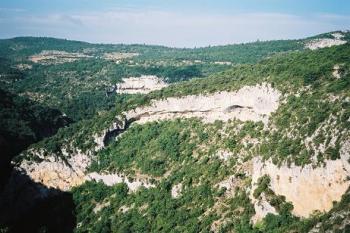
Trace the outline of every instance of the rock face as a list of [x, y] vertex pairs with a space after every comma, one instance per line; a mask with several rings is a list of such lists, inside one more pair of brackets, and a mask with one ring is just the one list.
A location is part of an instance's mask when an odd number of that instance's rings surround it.
[[171, 194], [172, 198], [176, 198], [180, 197], [183, 187], [182, 183], [180, 183], [175, 185], [174, 185], [171, 190]]
[[279, 105], [280, 92], [274, 89], [268, 84], [262, 84], [264, 85], [250, 86], [246, 86], [235, 92], [220, 92], [209, 95], [198, 95], [200, 96], [191, 95], [179, 98], [170, 98], [163, 100], [152, 101], [151, 106], [137, 108], [126, 113], [127, 119], [133, 119], [142, 124], [143, 123], [160, 120], [168, 120], [176, 118], [190, 118], [194, 117], [199, 118], [204, 122], [209, 123], [219, 120], [226, 122], [231, 119], [237, 119], [243, 121], [261, 121], [267, 124], [269, 115], [277, 109]]
[[[86, 170], [90, 165], [93, 152], [99, 151], [107, 145], [109, 141], [113, 139], [125, 130], [126, 130], [128, 124], [125, 119], [121, 117], [117, 117], [114, 122], [110, 127], [94, 137], [96, 145], [92, 152], [83, 153], [79, 150], [68, 153], [63, 147], [62, 152], [62, 156], [52, 155], [44, 156], [44, 151], [34, 151], [40, 162], [24, 160], [16, 169], [28, 175], [35, 182], [42, 183], [47, 187], [51, 187], [66, 191], [75, 186], [77, 186], [83, 183], [87, 180], [91, 180], [93, 177], [86, 175]], [[136, 185], [132, 183], [130, 189], [131, 189]], [[106, 180], [107, 186], [109, 184]], [[61, 159], [65, 157], [65, 160]]]
[[104, 130], [100, 133], [95, 135], [94, 138], [94, 140], [96, 144], [95, 151], [97, 151], [103, 148], [104, 147], [117, 136], [124, 132], [127, 128], [130, 123], [123, 117], [121, 116], [117, 116], [114, 122], [109, 128]]
[[[124, 117], [117, 117], [112, 125], [101, 133], [94, 136], [96, 146], [93, 151], [97, 151], [103, 148], [112, 140], [125, 131], [132, 122], [143, 123], [154, 121], [172, 119], [182, 117], [184, 118], [197, 117], [201, 119], [205, 122], [213, 122], [217, 120], [227, 121], [234, 118], [242, 120], [262, 121], [267, 124], [269, 114], [277, 109], [279, 104], [280, 93], [267, 84], [257, 86], [245, 87], [235, 92], [221, 92], [206, 96], [186, 96], [182, 98], [171, 98], [164, 100], [153, 101], [150, 107], [141, 107], [126, 113]], [[119, 174], [86, 174], [87, 167], [91, 165], [91, 153], [83, 153], [79, 150], [72, 153], [68, 153], [63, 149], [63, 157], [52, 155], [44, 156], [42, 151], [36, 152], [40, 162], [29, 161], [25, 160], [17, 169], [22, 171], [35, 181], [43, 184], [48, 187], [53, 187], [64, 191], [68, 190], [72, 187], [82, 184], [87, 180], [103, 181], [106, 185], [111, 185], [122, 182], [128, 185], [130, 190], [135, 191], [141, 186], [148, 187], [153, 187], [147, 180], [141, 179], [131, 182]], [[224, 160], [228, 160], [229, 154], [226, 153], [218, 155]]]
[[146, 94], [152, 91], [161, 89], [168, 86], [164, 81], [156, 76], [148, 75], [144, 75], [140, 77], [136, 77], [124, 78], [122, 83], [117, 84], [117, 93], [134, 94]]
[[44, 160], [38, 162], [24, 161], [16, 170], [17, 173], [19, 171], [27, 175], [35, 182], [40, 183], [50, 188], [56, 188], [63, 191], [68, 191], [73, 187], [81, 185], [86, 181], [100, 181], [108, 186], [112, 186], [118, 183], [124, 183], [128, 185], [129, 190], [133, 192], [137, 190], [141, 187], [149, 188], [155, 185], [150, 183], [150, 179], [146, 177], [138, 176], [134, 179], [130, 180], [124, 175], [119, 173], [111, 174], [100, 174], [95, 172], [86, 174], [87, 167], [91, 164], [91, 156], [80, 152], [78, 152], [66, 161], [64, 161], [60, 158], [52, 155], [44, 157], [39, 154], [39, 158]]
[[53, 155], [43, 156], [43, 151], [37, 153], [38, 157], [43, 160], [41, 162], [37, 162], [24, 160], [21, 164], [16, 170], [22, 171], [26, 174], [35, 182], [41, 183], [47, 187], [57, 188], [63, 191], [68, 191], [71, 187], [79, 185], [86, 181], [85, 174], [86, 168], [90, 165], [91, 161], [90, 156], [80, 152], [75, 153], [73, 156], [69, 157], [67, 153], [63, 152], [65, 158], [67, 158], [67, 161], [62, 160], [61, 158]]
[[341, 78], [341, 74], [340, 70], [341, 72], [341, 67], [338, 65], [334, 65], [332, 74], [335, 79], [339, 79]]
[[333, 39], [329, 38], [318, 39], [312, 40], [307, 43], [306, 42], [305, 48], [307, 48], [313, 50], [329, 47], [340, 45], [347, 43], [347, 41], [341, 39], [345, 36], [343, 34], [339, 33], [332, 33]]
[[[326, 160], [324, 166], [314, 168], [312, 165], [308, 165], [301, 167], [293, 165], [289, 167], [285, 165], [278, 167], [269, 161], [264, 162], [257, 158], [253, 159], [253, 167], [252, 182], [253, 186], [252, 191], [255, 190], [254, 184], [256, 184], [259, 178], [264, 175], [269, 175], [271, 180], [271, 188], [276, 194], [285, 196], [287, 201], [291, 202], [294, 207], [293, 212], [296, 216], [307, 217], [315, 211], [329, 211], [333, 205], [333, 201], [340, 201], [342, 195], [346, 192], [350, 185], [350, 181], [348, 178], [350, 175], [350, 166], [349, 162], [350, 154], [350, 141], [346, 141], [340, 149], [341, 158], [336, 160]], [[256, 220], [260, 220], [265, 214], [261, 214]]]
[[254, 204], [255, 214], [252, 218], [251, 220], [254, 224], [258, 222], [264, 218], [269, 213], [273, 214], [277, 214], [277, 212], [275, 208], [267, 201], [265, 196], [264, 194], [260, 195], [262, 196], [260, 200], [254, 200]]
[[118, 61], [125, 59], [132, 58], [139, 55], [138, 53], [124, 53], [116, 52], [112, 52], [110, 53], [106, 53], [102, 56], [107, 60]]
[[128, 186], [129, 190], [133, 192], [138, 190], [140, 187], [151, 188], [149, 187], [154, 187], [154, 185], [150, 183], [148, 179], [138, 178], [132, 181], [129, 181], [129, 179], [123, 175], [118, 173], [112, 174], [100, 174], [95, 172], [87, 175], [86, 179], [89, 180], [101, 181], [108, 186], [112, 186], [119, 183], [124, 183]]

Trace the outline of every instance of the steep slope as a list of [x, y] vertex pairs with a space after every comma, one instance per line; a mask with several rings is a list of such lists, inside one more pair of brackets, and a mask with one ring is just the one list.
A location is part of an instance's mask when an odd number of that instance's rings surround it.
[[59, 128], [69, 125], [72, 121], [56, 109], [52, 109], [41, 106], [25, 98], [13, 94], [0, 89], [0, 149], [1, 153], [0, 162], [0, 187], [2, 187], [8, 176], [10, 171], [10, 163], [11, 159], [32, 144], [39, 141], [44, 138], [54, 135]]
[[47, 186], [71, 192], [76, 205], [77, 221], [76, 232], [121, 232], [127, 230], [134, 232], [197, 232], [201, 231], [228, 232], [298, 232], [347, 230], [349, 220], [349, 168], [350, 76], [349, 43], [328, 48], [278, 55], [254, 65], [242, 65], [204, 79], [196, 79], [170, 86], [143, 96], [131, 96], [118, 102], [116, 109], [85, 120], [59, 131], [56, 135], [33, 146], [16, 160], [16, 170]]

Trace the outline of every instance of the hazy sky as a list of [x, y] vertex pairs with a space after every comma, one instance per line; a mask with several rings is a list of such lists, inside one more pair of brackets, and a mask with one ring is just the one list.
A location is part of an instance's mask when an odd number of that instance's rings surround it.
[[299, 38], [334, 30], [343, 30], [350, 29], [350, 0], [206, 0], [53, 0], [0, 0], [0, 38], [8, 38], [18, 36], [46, 36], [105, 43], [135, 43], [158, 44], [179, 47], [188, 47], [236, 43], [260, 40]]

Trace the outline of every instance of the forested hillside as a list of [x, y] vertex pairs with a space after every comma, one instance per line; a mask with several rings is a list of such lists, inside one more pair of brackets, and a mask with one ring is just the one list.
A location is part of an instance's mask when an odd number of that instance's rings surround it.
[[[350, 47], [346, 45], [313, 52], [306, 52], [277, 57], [254, 65], [242, 66], [208, 78], [184, 83], [151, 94], [149, 98], [163, 98], [238, 89], [247, 85], [268, 82], [283, 93], [283, 103], [271, 117], [268, 129], [258, 122], [230, 121], [226, 123], [217, 121], [213, 124], [205, 124], [195, 119], [184, 120], [176, 119], [168, 121], [135, 125], [128, 130], [115, 142], [98, 152], [90, 170], [102, 174], [123, 174], [131, 180], [144, 176], [154, 186], [141, 188], [137, 191], [130, 191], [130, 186], [126, 184], [119, 184], [109, 187], [102, 183], [88, 182], [83, 185], [73, 189], [73, 197], [77, 204], [77, 220], [80, 224], [76, 232], [123, 232], [128, 229], [134, 232], [205, 232], [213, 231], [228, 232], [305, 232], [312, 230], [321, 231], [341, 229], [346, 232], [348, 218], [349, 200], [347, 191], [340, 202], [334, 205], [330, 212], [312, 215], [307, 218], [299, 218], [293, 211], [293, 207], [296, 203], [289, 202], [284, 195], [274, 193], [269, 176], [261, 177], [253, 190], [253, 197], [259, 199], [262, 194], [275, 210], [274, 214], [270, 213], [255, 226], [251, 221], [257, 210], [252, 203], [249, 188], [253, 185], [249, 165], [251, 160], [258, 155], [265, 160], [272, 159], [273, 163], [281, 165], [290, 164], [298, 166], [306, 166], [311, 163], [316, 167], [329, 160], [338, 161], [343, 154], [349, 140], [349, 89], [350, 85], [349, 68], [349, 57]], [[333, 76], [335, 64], [342, 64], [340, 80]], [[229, 154], [228, 160], [220, 158], [220, 150]], [[304, 144], [309, 136], [313, 138], [310, 145]], [[174, 187], [179, 187], [180, 194], [174, 195]], [[332, 123], [327, 123], [333, 115]], [[324, 126], [324, 131], [319, 130]]]
[[[125, 78], [134, 76], [138, 77], [142, 75], [155, 75], [170, 83], [188, 80], [194, 78], [202, 78], [215, 73], [229, 69], [239, 64], [253, 64], [261, 60], [285, 53], [303, 50], [306, 42], [311, 39], [258, 42], [235, 45], [220, 46], [192, 49], [183, 49], [169, 48], [160, 46], [91, 44], [83, 42], [49, 38], [19, 37], [12, 39], [0, 40], [0, 68], [1, 82], [5, 89], [15, 93], [23, 95], [33, 100], [53, 108], [58, 108], [72, 119], [77, 120], [89, 118], [101, 111], [108, 110], [114, 105], [115, 95], [105, 99], [106, 91]], [[328, 34], [319, 36], [321, 38]]]
[[[45, 38], [18, 38], [0, 41], [1, 69], [1, 141], [8, 149], [6, 160], [13, 157], [14, 171], [0, 198], [0, 231], [13, 232], [26, 230], [41, 232], [314, 232], [349, 232], [350, 188], [350, 56], [349, 33], [334, 32], [305, 39], [288, 41], [274, 41], [191, 49], [181, 49], [141, 45], [106, 45]], [[131, 77], [142, 77], [152, 74], [168, 84], [147, 94], [118, 94], [118, 84]], [[36, 197], [29, 207], [25, 208], [30, 195]], [[334, 39], [340, 33], [342, 40]]]

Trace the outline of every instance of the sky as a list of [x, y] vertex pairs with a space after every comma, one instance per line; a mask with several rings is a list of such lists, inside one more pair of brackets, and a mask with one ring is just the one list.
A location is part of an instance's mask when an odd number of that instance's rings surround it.
[[0, 38], [10, 38], [18, 36], [42, 36], [62, 38], [98, 43], [121, 43], [130, 44], [134, 43], [164, 45], [174, 47], [198, 47], [249, 42], [259, 40], [290, 39], [301, 38], [335, 30], [350, 30], [350, 0], [206, 0], [0, 0]]

